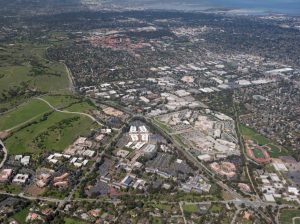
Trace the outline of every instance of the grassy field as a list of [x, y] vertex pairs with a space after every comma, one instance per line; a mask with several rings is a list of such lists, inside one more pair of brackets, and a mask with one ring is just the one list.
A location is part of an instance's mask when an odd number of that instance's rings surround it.
[[31, 119], [35, 118], [39, 115], [41, 115], [45, 113], [46, 112], [51, 110], [48, 105], [38, 100], [34, 99], [26, 103], [21, 105], [21, 106], [14, 110], [5, 114], [0, 117], [0, 131], [6, 130], [13, 127], [21, 124]]
[[171, 212], [172, 210], [172, 206], [168, 204], [159, 203], [155, 203], [154, 205], [153, 203], [153, 207], [166, 211]]
[[[45, 102], [37, 99], [32, 99], [32, 100], [21, 105], [16, 109], [6, 113], [0, 117], [0, 130], [6, 130], [13, 127], [15, 128], [12, 133], [5, 141], [6, 146], [10, 154], [35, 153], [40, 153], [45, 150], [56, 151], [62, 151], [79, 136], [89, 134], [91, 130], [98, 127], [89, 117], [75, 114], [70, 114], [58, 112], [54, 112]], [[90, 103], [72, 95], [55, 95], [42, 97], [55, 107], [74, 112], [87, 112], [96, 108], [91, 104]]]
[[[257, 144], [261, 145], [265, 145], [270, 147], [270, 151], [269, 149], [268, 152], [272, 158], [276, 158], [280, 156], [284, 156], [289, 155], [289, 153], [287, 149], [282, 148], [278, 146], [273, 142], [269, 139], [263, 136], [254, 130], [244, 125], [240, 125], [240, 130], [245, 140], [252, 140], [256, 142]], [[257, 151], [256, 149], [255, 151]]]
[[211, 208], [209, 210], [210, 212], [215, 213], [219, 213], [223, 210], [223, 206], [219, 204], [212, 204]]
[[59, 109], [62, 108], [64, 108], [70, 106], [72, 104], [80, 102], [82, 100], [78, 97], [76, 97], [72, 95], [46, 95], [48, 96], [43, 96], [42, 98], [49, 102], [51, 105]]
[[16, 43], [12, 45], [1, 45], [0, 56], [0, 110], [9, 109], [21, 103], [32, 95], [37, 92], [47, 92], [60, 91], [69, 92], [68, 88], [70, 84], [65, 66], [60, 63], [47, 60], [45, 55], [46, 53], [46, 49], [50, 46], [47, 44], [42, 45], [40, 44], [34, 44], [27, 42], [22, 43]]
[[[292, 222], [293, 217], [300, 217], [300, 210], [292, 209], [283, 209], [281, 212], [279, 219], [280, 224], [293, 224], [293, 220]], [[300, 219], [296, 219], [295, 224], [299, 224], [300, 223]]]
[[86, 113], [92, 110], [96, 109], [94, 105], [89, 104], [89, 103], [84, 101], [84, 102], [77, 103], [72, 105], [69, 107], [65, 108], [65, 110], [75, 112], [82, 112]]
[[25, 224], [26, 222], [26, 218], [29, 212], [29, 208], [27, 208], [29, 207], [25, 208], [21, 210], [15, 214], [14, 214], [12, 218], [16, 220], [19, 224]]
[[0, 190], [10, 193], [17, 194], [21, 192], [22, 190], [22, 186], [13, 184], [3, 185], [5, 184], [0, 184]]
[[86, 117], [72, 114], [67, 114], [58, 112], [54, 112], [42, 120], [38, 120], [31, 125], [23, 128], [19, 130], [14, 133], [8, 138], [5, 141], [6, 146], [10, 154], [35, 153], [41, 153], [46, 150], [53, 151], [62, 151], [69, 145], [79, 136], [83, 135], [87, 135], [90, 131], [98, 126], [90, 119]]
[[[4, 114], [0, 117], [0, 131], [8, 130], [14, 127], [20, 127], [21, 125], [31, 121], [37, 118], [43, 114], [52, 110], [46, 103], [41, 101], [37, 99], [33, 99], [28, 102], [23, 104], [22, 104], [14, 110], [11, 111]], [[63, 108], [66, 110], [74, 112], [88, 112], [91, 110], [95, 109], [95, 107], [87, 102], [83, 101], [79, 98], [71, 95], [56, 95], [54, 96], [44, 96], [43, 99], [47, 100], [50, 104], [57, 108]]]
[[196, 204], [185, 204], [184, 203], [183, 208], [184, 213], [188, 213], [190, 214], [194, 213], [198, 211], [198, 208]]
[[272, 143], [268, 144], [268, 146], [272, 149], [267, 151], [269, 152], [269, 153], [271, 157], [276, 158], [280, 156], [284, 156], [289, 155], [289, 153], [287, 149], [281, 148], [277, 146]]
[[264, 145], [270, 143], [269, 139], [268, 139], [260, 134], [258, 133], [254, 130], [245, 126], [246, 125], [241, 125], [240, 128], [241, 132], [245, 139], [249, 139], [254, 140], [257, 144], [262, 145]]
[[63, 191], [58, 190], [60, 189], [47, 187], [45, 192], [43, 192], [42, 196], [47, 197], [55, 198], [59, 199], [63, 199], [63, 198], [67, 197], [67, 196], [69, 192]]

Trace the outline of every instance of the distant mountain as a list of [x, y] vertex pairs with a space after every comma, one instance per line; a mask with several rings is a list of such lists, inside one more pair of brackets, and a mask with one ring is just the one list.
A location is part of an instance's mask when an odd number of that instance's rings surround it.
[[182, 10], [196, 10], [221, 9], [227, 10], [231, 9], [256, 12], [270, 12], [287, 13], [296, 15], [300, 15], [300, 0], [8, 0], [0, 0], [0, 15], [26, 15], [52, 14], [64, 12], [70, 12], [82, 10], [92, 10], [115, 9], [119, 10], [126, 9], [159, 9]]

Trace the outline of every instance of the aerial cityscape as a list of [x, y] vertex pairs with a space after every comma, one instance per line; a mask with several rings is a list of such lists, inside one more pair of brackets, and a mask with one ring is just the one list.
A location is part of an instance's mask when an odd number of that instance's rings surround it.
[[0, 223], [9, 224], [37, 223], [56, 224], [124, 223], [129, 224], [175, 223], [182, 224], [300, 224], [300, 2], [296, 0], [262, 2], [249, 0], [210, 1], [184, 0], [157, 1], [153, 0], [0, 0]]

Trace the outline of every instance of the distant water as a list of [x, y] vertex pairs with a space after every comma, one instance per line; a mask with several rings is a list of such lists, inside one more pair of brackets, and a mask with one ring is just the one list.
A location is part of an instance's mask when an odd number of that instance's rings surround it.
[[268, 13], [280, 13], [296, 15], [300, 15], [300, 0], [127, 0], [127, 4], [135, 3], [135, 6], [138, 5], [148, 8], [164, 9], [201, 10], [209, 9], [214, 8], [226, 9], [226, 10], [230, 9], [239, 10], [246, 13], [253, 14], [258, 13], [258, 14], [267, 12]]
[[[283, 13], [287, 14], [300, 15], [300, 0], [211, 0], [210, 2], [214, 5], [223, 7], [228, 8], [232, 8], [248, 10], [255, 11], [255, 10], [260, 11], [268, 12]], [[193, 0], [192, 2], [196, 3], [197, 2], [201, 2], [201, 0]]]

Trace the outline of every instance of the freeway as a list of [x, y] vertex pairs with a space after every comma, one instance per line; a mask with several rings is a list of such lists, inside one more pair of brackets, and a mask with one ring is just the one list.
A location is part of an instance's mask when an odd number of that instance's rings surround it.
[[[167, 139], [171, 141], [178, 150], [183, 153], [184, 156], [197, 167], [205, 172], [207, 177], [209, 177], [223, 189], [229, 192], [234, 196], [235, 200], [213, 201], [208, 201], [202, 203], [210, 203], [214, 202], [223, 203], [227, 203], [231, 202], [239, 206], [243, 205], [249, 206], [253, 208], [259, 213], [267, 220], [272, 224], [272, 220], [263, 213], [261, 207], [265, 207], [271, 205], [273, 206], [277, 204], [271, 203], [267, 203], [260, 200], [251, 201], [245, 198], [227, 185], [221, 180], [209, 169], [202, 163], [190, 153], [190, 151], [183, 147], [179, 141], [171, 135], [167, 133], [158, 125], [151, 118], [141, 115], [137, 115], [132, 113], [126, 109], [122, 111], [131, 115], [131, 119], [127, 123], [135, 119], [144, 119], [147, 123], [153, 127]], [[112, 143], [120, 136], [122, 132], [122, 128], [120, 128], [117, 133], [106, 146], [104, 150], [99, 154], [97, 156], [97, 160], [86, 174], [82, 177], [78, 183], [69, 194], [66, 198], [62, 199], [58, 199], [45, 197], [35, 197], [29, 196], [22, 194], [12, 194], [5, 192], [0, 192], [0, 194], [4, 194], [12, 196], [16, 196], [30, 200], [39, 200], [58, 203], [57, 211], [63, 208], [66, 203], [78, 201], [99, 202], [108, 201], [106, 202], [117, 203], [121, 201], [118, 199], [111, 199], [97, 198], [93, 199], [89, 198], [73, 198], [76, 190], [94, 169], [97, 162], [100, 162], [104, 154], [110, 147]], [[98, 123], [98, 122], [95, 118], [88, 114], [78, 112], [74, 112], [59, 110], [51, 105], [49, 102], [41, 98], [37, 98], [40, 100], [48, 104], [55, 111], [67, 113], [78, 114], [89, 117]], [[172, 202], [168, 201], [165, 203], [179, 203], [177, 202]], [[289, 205], [281, 205], [279, 207], [286, 207]], [[120, 105], [117, 109], [123, 109]], [[200, 205], [202, 202], [196, 202]]]
[[[184, 148], [178, 140], [174, 138], [167, 133], [159, 126], [149, 118], [144, 117], [150, 124], [154, 125], [159, 132], [165, 137], [171, 141], [177, 149], [183, 153], [187, 159], [191, 162], [197, 167], [202, 170], [205, 171], [206, 175], [210, 177], [214, 180], [214, 183], [216, 183], [223, 189], [228, 192], [238, 200], [242, 202], [242, 203], [247, 202], [249, 201], [239, 194], [233, 189], [232, 189], [227, 185], [220, 180], [213, 174], [211, 170], [210, 170], [201, 162], [194, 157], [189, 151]], [[269, 222], [272, 223], [272, 221], [259, 207], [260, 200], [255, 200], [257, 201], [251, 202], [250, 201], [251, 207], [255, 208], [257, 212]]]
[[236, 197], [234, 198], [242, 203], [248, 202], [254, 208], [256, 208], [256, 211], [262, 215], [265, 219], [272, 223], [272, 220], [267, 216], [259, 208], [262, 202], [260, 199], [255, 200], [254, 202], [250, 201], [242, 196], [233, 189], [232, 189], [221, 180], [219, 180], [217, 176], [201, 162], [190, 153], [190, 151], [186, 150], [181, 144], [178, 140], [164, 130], [158, 125], [156, 124], [154, 120], [141, 114], [135, 114], [126, 108], [120, 105], [115, 105], [114, 103], [110, 102], [105, 102], [106, 105], [112, 106], [130, 115], [131, 115], [131, 120], [136, 119], [141, 119], [145, 121], [151, 126], [153, 127], [161, 134], [167, 139], [171, 141], [173, 144], [186, 158], [188, 160], [201, 170], [205, 171], [206, 175], [213, 179], [215, 183], [219, 185], [222, 189], [228, 192], [233, 196]]

